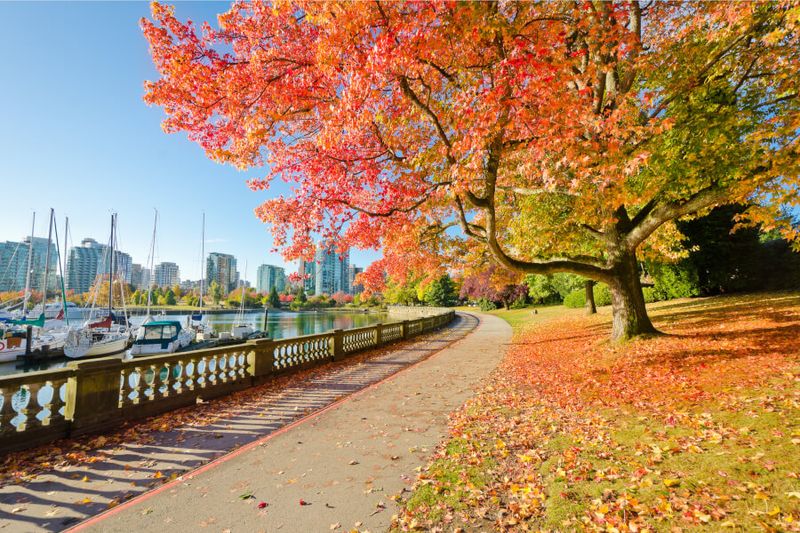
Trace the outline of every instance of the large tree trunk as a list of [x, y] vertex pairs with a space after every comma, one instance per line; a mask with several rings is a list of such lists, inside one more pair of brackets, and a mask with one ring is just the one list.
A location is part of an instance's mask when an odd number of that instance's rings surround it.
[[641, 335], [650, 335], [659, 333], [652, 324], [647, 314], [644, 298], [638, 272], [635, 254], [625, 254], [620, 260], [614, 270], [614, 277], [608, 282], [612, 301], [612, 340], [624, 340]]
[[593, 289], [596, 283], [592, 280], [585, 280], [584, 287], [585, 285], [585, 307], [587, 314], [596, 314], [596, 306], [594, 298]]

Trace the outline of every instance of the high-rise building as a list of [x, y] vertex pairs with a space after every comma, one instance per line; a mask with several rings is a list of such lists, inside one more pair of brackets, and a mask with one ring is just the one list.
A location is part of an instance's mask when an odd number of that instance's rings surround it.
[[257, 292], [262, 293], [270, 292], [273, 287], [275, 288], [277, 292], [282, 292], [285, 288], [286, 281], [285, 270], [281, 267], [263, 264], [258, 267], [256, 284]]
[[227, 294], [236, 288], [239, 280], [239, 275], [236, 269], [236, 258], [232, 255], [214, 252], [208, 254], [206, 270], [206, 278], [207, 282], [206, 287], [210, 287], [211, 282], [216, 281], [222, 289], [223, 293]]
[[[149, 270], [144, 268], [139, 264], [133, 263], [131, 266], [131, 280], [130, 282], [134, 289], [140, 290], [146, 288], [149, 275]], [[148, 276], [145, 276], [145, 272], [147, 272]]]
[[26, 270], [29, 246], [25, 243], [8, 241], [0, 244], [0, 292], [11, 291], [20, 291], [24, 289], [25, 284]]
[[315, 258], [315, 294], [326, 294], [330, 295], [339, 292], [349, 292], [348, 278], [349, 264], [349, 250], [339, 254], [333, 246], [320, 246], [317, 250]]
[[[67, 261], [66, 288], [79, 293], [86, 293], [94, 283], [98, 275], [107, 275], [109, 268], [108, 262], [110, 258], [108, 245], [99, 243], [90, 237], [82, 240], [81, 245], [70, 249]], [[116, 250], [114, 254], [114, 271], [116, 279], [122, 279], [127, 283], [131, 283], [132, 277], [132, 259], [130, 255]]]
[[177, 264], [172, 262], [162, 262], [154, 266], [154, 272], [155, 284], [160, 287], [172, 287], [180, 283], [179, 272], [179, 268]]
[[348, 271], [348, 284], [350, 288], [349, 293], [354, 295], [362, 293], [364, 289], [362, 285], [356, 283], [355, 279], [357, 274], [362, 273], [364, 269], [354, 265], [350, 265]]
[[301, 258], [298, 262], [298, 275], [300, 276], [302, 285], [306, 293], [310, 293], [315, 291], [316, 283], [316, 266], [314, 261], [306, 261]]
[[[20, 291], [24, 289], [26, 278], [29, 252], [31, 248], [31, 238], [27, 237], [23, 242], [16, 242], [8, 241], [0, 244], [0, 291]], [[42, 286], [48, 246], [48, 239], [35, 237], [33, 239], [30, 283], [33, 290], [40, 290]], [[55, 244], [50, 242], [50, 261], [48, 285], [51, 289], [55, 289], [58, 279], [57, 273], [59, 260]]]

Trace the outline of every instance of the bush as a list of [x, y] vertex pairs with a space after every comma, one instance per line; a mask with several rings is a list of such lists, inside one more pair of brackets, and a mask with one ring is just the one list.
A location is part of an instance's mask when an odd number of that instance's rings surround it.
[[644, 299], [646, 303], [651, 303], [655, 302], [660, 301], [664, 299], [662, 295], [659, 291], [652, 287], [644, 287], [643, 290]]
[[580, 308], [584, 306], [586, 302], [584, 288], [579, 290], [575, 290], [571, 292], [564, 298], [563, 303], [564, 306], [570, 308]]
[[483, 298], [482, 298], [477, 301], [479, 308], [483, 311], [489, 311], [494, 310], [496, 309], [496, 305], [491, 301], [487, 299]]
[[[585, 289], [583, 288], [570, 292], [564, 299], [563, 305], [570, 308], [580, 308], [586, 305], [585, 293]], [[607, 285], [601, 283], [594, 285], [593, 289], [594, 297], [596, 306], [605, 306], [611, 304], [610, 292]]]
[[510, 306], [510, 309], [522, 309], [527, 307], [528, 305], [524, 296], [520, 298], [519, 298], [513, 302]]
[[683, 298], [697, 296], [700, 292], [697, 270], [689, 261], [682, 261], [674, 265], [666, 264], [652, 264], [648, 266], [653, 279], [654, 289], [658, 294], [658, 300], [667, 300], [675, 298]]

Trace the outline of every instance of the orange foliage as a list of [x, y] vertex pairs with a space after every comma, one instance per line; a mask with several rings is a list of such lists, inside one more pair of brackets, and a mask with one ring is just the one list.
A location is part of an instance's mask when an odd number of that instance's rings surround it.
[[[620, 345], [607, 342], [608, 314], [590, 317], [568, 311], [549, 321], [538, 314], [527, 329], [517, 333], [506, 357], [484, 390], [451, 417], [451, 439], [440, 447], [433, 462], [424, 469], [416, 489], [444, 495], [433, 504], [412, 499], [395, 524], [399, 529], [434, 528], [442, 525], [519, 530], [666, 531], [707, 525], [714, 531], [724, 528], [800, 531], [800, 426], [800, 373], [798, 347], [800, 336], [800, 296], [780, 294], [662, 303], [651, 310], [657, 324], [667, 335]], [[481, 483], [473, 482], [476, 470], [484, 476]]]

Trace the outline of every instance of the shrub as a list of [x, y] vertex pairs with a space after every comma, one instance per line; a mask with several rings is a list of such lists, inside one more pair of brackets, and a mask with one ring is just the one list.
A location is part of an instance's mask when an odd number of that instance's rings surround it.
[[527, 303], [525, 298], [524, 296], [517, 299], [510, 305], [510, 309], [519, 309], [526, 308], [528, 304]]
[[564, 306], [570, 308], [580, 308], [584, 306], [586, 302], [584, 289], [579, 289], [571, 292], [564, 298], [563, 303]]
[[491, 301], [487, 299], [483, 298], [482, 298], [477, 301], [479, 308], [483, 311], [490, 311], [496, 309], [496, 305]]
[[[585, 293], [585, 289], [583, 288], [570, 292], [564, 299], [563, 305], [570, 308], [581, 308], [586, 304]], [[596, 306], [605, 306], [611, 304], [610, 292], [607, 285], [601, 283], [595, 285], [593, 288], [594, 297]]]
[[655, 302], [660, 301], [664, 299], [661, 293], [656, 289], [652, 287], [644, 287], [643, 290], [644, 299], [646, 303], [651, 303]]

